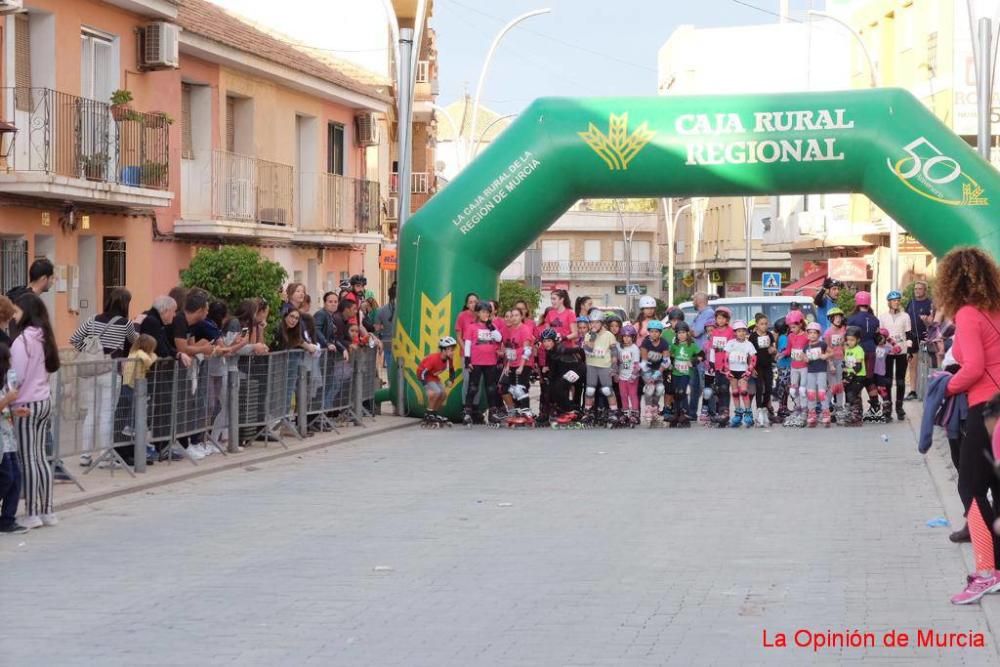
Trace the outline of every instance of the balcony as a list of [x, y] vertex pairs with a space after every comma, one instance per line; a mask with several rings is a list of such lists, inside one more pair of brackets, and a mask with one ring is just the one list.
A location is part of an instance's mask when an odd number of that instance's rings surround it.
[[187, 235], [243, 237], [272, 240], [291, 240], [295, 232], [293, 213], [295, 175], [293, 166], [220, 150], [214, 150], [203, 159], [185, 160], [182, 168], [183, 180], [182, 219], [175, 223], [175, 233]]
[[[380, 230], [380, 197], [378, 182], [326, 173], [306, 173], [301, 176], [300, 207], [299, 222], [295, 239], [298, 242], [328, 242], [332, 239], [350, 243], [378, 242]], [[374, 235], [367, 238], [361, 235]]]
[[169, 188], [169, 125], [163, 115], [115, 109], [109, 104], [44, 88], [2, 88], [0, 116], [18, 129], [11, 154], [6, 163], [0, 161], [0, 192], [76, 202], [123, 206], [155, 207], [168, 206], [174, 197]]
[[[625, 278], [628, 271], [627, 262], [623, 260], [609, 261], [592, 261], [559, 260], [555, 261], [542, 261], [542, 279], [607, 280], [613, 278]], [[657, 262], [632, 260], [631, 265], [631, 276], [633, 280], [657, 280], [661, 275], [661, 265]]]
[[[411, 194], [426, 194], [430, 193], [431, 177], [428, 172], [415, 172], [411, 174]], [[399, 173], [392, 173], [390, 176], [390, 194], [399, 194]]]

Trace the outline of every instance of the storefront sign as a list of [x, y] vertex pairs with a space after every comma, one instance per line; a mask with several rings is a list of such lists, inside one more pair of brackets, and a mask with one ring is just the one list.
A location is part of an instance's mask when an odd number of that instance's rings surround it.
[[396, 271], [398, 268], [398, 260], [396, 248], [383, 248], [380, 253], [379, 260], [380, 269], [387, 271]]
[[869, 282], [867, 261], [863, 258], [831, 258], [829, 261], [829, 276], [843, 282]]

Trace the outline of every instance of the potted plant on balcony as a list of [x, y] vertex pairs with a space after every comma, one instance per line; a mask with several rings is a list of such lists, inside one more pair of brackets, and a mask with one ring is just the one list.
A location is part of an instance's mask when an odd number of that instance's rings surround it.
[[134, 100], [131, 92], [125, 89], [118, 89], [111, 94], [111, 111], [113, 118], [117, 121], [121, 121], [126, 119], [131, 111], [129, 104]]
[[103, 181], [107, 180], [107, 172], [109, 160], [109, 156], [105, 153], [93, 153], [95, 154], [85, 155], [80, 157], [80, 168], [83, 175], [87, 180], [96, 181]]
[[152, 129], [159, 129], [173, 124], [174, 120], [170, 115], [165, 112], [153, 112], [145, 115], [145, 127]]
[[169, 167], [167, 162], [156, 162], [148, 160], [143, 163], [141, 170], [141, 187], [147, 187], [160, 188], [165, 187]]

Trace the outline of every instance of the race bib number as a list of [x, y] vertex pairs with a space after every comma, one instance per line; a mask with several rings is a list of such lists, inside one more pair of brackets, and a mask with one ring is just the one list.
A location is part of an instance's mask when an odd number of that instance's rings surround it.
[[730, 353], [729, 357], [731, 364], [741, 365], [745, 365], [747, 362], [748, 354], [743, 351], [735, 351]]
[[803, 361], [805, 358], [805, 353], [803, 349], [799, 348], [795, 348], [791, 350], [791, 357], [793, 361]]
[[480, 343], [485, 343], [492, 342], [491, 333], [488, 329], [481, 329], [477, 331], [477, 341]]
[[815, 348], [809, 348], [807, 352], [807, 356], [808, 360], [812, 361], [816, 361], [820, 359], [822, 355], [822, 350], [817, 347]]
[[719, 337], [713, 337], [712, 342], [713, 348], [717, 350], [724, 350], [727, 340], [725, 337], [717, 336]]
[[592, 352], [590, 356], [596, 357], [598, 358], [602, 358], [606, 357], [608, 352], [607, 348], [598, 347], [594, 347]]
[[675, 364], [675, 369], [680, 372], [683, 373], [689, 372], [690, 368], [690, 362], [686, 360], [677, 360]]
[[836, 347], [843, 347], [844, 338], [842, 335], [831, 335], [831, 346]]
[[900, 346], [905, 346], [906, 337], [905, 334], [897, 334], [892, 336], [893, 341]]
[[654, 351], [649, 351], [647, 355], [647, 360], [652, 363], [659, 363], [662, 359], [662, 353]]
[[507, 348], [505, 352], [506, 358], [507, 360], [512, 362], [517, 360], [518, 356], [517, 354], [517, 350], [513, 348]]
[[853, 357], [846, 357], [844, 360], [845, 367], [852, 370], [856, 368], [858, 364], [858, 360]]
[[875, 353], [876, 358], [882, 359], [886, 357], [886, 350], [881, 347], [877, 347]]
[[759, 336], [757, 340], [757, 345], [758, 349], [766, 349], [770, 346], [771, 342], [769, 336]]

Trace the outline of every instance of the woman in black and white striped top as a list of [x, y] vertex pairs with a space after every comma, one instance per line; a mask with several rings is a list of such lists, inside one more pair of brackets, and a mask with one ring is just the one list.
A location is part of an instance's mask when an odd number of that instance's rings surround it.
[[[113, 395], [112, 371], [91, 377], [77, 379], [77, 392], [79, 407], [87, 411], [81, 431], [81, 465], [89, 466], [91, 462], [90, 451], [96, 448], [103, 450], [113, 445], [112, 438], [113, 413], [117, 397]], [[115, 288], [107, 296], [102, 313], [83, 322], [70, 338], [70, 342], [77, 351], [83, 349], [87, 336], [99, 336], [104, 353], [114, 358], [126, 357], [133, 342], [138, 336], [134, 323], [129, 319], [131, 293], [123, 288]]]

